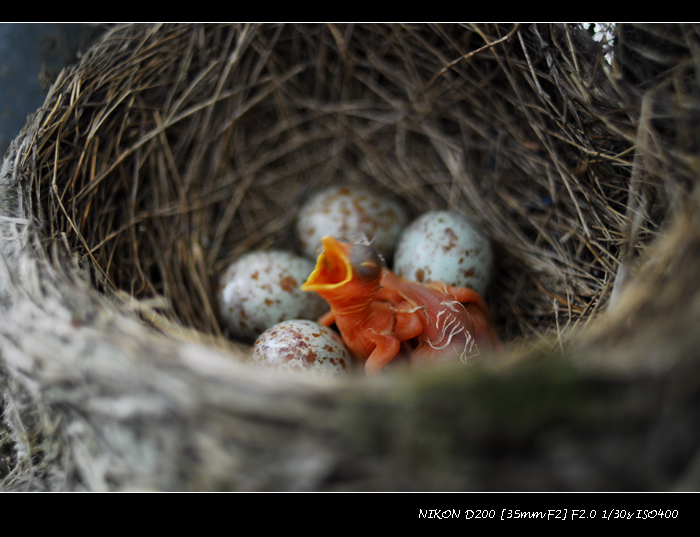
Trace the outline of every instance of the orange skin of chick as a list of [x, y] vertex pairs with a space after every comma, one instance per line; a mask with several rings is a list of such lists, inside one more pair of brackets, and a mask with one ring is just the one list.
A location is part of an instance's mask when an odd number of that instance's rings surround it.
[[327, 301], [331, 308], [330, 312], [319, 319], [319, 323], [328, 326], [335, 323], [347, 347], [357, 359], [365, 361], [365, 369], [368, 375], [376, 373], [399, 354], [402, 342], [417, 336], [423, 329], [419, 319], [409, 317], [397, 323], [396, 308], [390, 301], [377, 299], [381, 286], [381, 281], [384, 268], [380, 258], [369, 246], [344, 243], [327, 236], [322, 239], [324, 251], [319, 255], [315, 269], [300, 289], [307, 291], [315, 291]]
[[440, 282], [419, 283], [400, 278], [386, 268], [378, 255], [367, 244], [354, 244], [341, 242], [331, 237], [323, 237], [322, 242], [324, 249], [318, 259], [316, 267], [301, 290], [315, 291], [329, 303], [332, 310], [318, 321], [327, 326], [335, 323], [351, 353], [357, 358], [364, 361], [367, 374], [373, 374], [399, 355], [403, 343], [417, 337], [418, 345], [410, 354], [411, 364], [416, 366], [459, 360], [465, 362], [482, 348], [501, 348], [487, 307], [480, 295], [469, 289], [447, 286]]
[[482, 297], [476, 292], [470, 289], [446, 285], [439, 281], [432, 281], [424, 284], [404, 279], [385, 268], [382, 279], [382, 288], [377, 297], [381, 299], [389, 300], [396, 305], [398, 318], [407, 315], [419, 316], [423, 327], [418, 337], [418, 345], [410, 355], [411, 366], [421, 366], [458, 361], [468, 363], [477, 359], [483, 349], [502, 350], [503, 346], [495, 330], [490, 312]]

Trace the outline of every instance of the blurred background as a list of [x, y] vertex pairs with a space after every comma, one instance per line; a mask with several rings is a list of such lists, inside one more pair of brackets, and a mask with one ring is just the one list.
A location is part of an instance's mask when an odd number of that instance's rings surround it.
[[18, 134], [27, 121], [27, 117], [41, 106], [51, 84], [61, 69], [77, 60], [81, 51], [85, 51], [91, 42], [103, 29], [103, 25], [92, 23], [0, 23], [0, 155], [4, 155], [10, 143]]

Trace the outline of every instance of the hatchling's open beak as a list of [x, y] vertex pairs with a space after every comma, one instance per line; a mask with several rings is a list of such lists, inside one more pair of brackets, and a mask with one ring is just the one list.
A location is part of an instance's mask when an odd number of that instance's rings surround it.
[[306, 281], [300, 288], [304, 291], [318, 291], [334, 289], [342, 286], [352, 279], [352, 269], [349, 260], [349, 253], [345, 244], [330, 236], [324, 236], [321, 240], [323, 249], [318, 258], [315, 268]]

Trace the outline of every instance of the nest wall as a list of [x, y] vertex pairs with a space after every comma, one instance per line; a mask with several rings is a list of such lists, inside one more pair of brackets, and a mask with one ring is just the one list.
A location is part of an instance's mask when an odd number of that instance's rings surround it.
[[[543, 413], [519, 441], [506, 440], [504, 467], [479, 450], [504, 439], [489, 425], [475, 438], [466, 424], [483, 423], [500, 403], [481, 399], [481, 381], [503, 387], [503, 364], [531, 363], [521, 349], [538, 348], [537, 355], [565, 369], [544, 374], [518, 397], [531, 397], [544, 385], [564, 391], [582, 380], [571, 366], [597, 371], [612, 362], [601, 358], [634, 341], [643, 322], [630, 328], [629, 311], [675, 311], [676, 301], [646, 310], [667, 274], [658, 269], [658, 258], [688, 277], [668, 297], [685, 298], [692, 279], [697, 136], [696, 29], [684, 26], [620, 27], [615, 68], [607, 64], [606, 49], [579, 26], [553, 25], [131, 25], [111, 29], [74, 67], [61, 73], [47, 99], [10, 150], [3, 165], [4, 385], [12, 486], [55, 488], [283, 488], [481, 488], [491, 475], [495, 487], [523, 488], [519, 454], [538, 449], [533, 435], [547, 424], [566, 422], [578, 443], [585, 437], [568, 409], [592, 428], [596, 418], [576, 410], [586, 398]], [[426, 209], [456, 209], [481, 223], [496, 247], [496, 271], [486, 297], [511, 356], [495, 366], [498, 380], [462, 373], [455, 378], [413, 379], [384, 379], [380, 396], [372, 383], [279, 385], [245, 368], [246, 349], [230, 341], [216, 314], [216, 278], [228, 263], [250, 249], [293, 246], [296, 210], [313, 192], [338, 181], [375, 188], [401, 200], [415, 216]], [[550, 451], [539, 452], [539, 468], [556, 476], [528, 482], [535, 488], [607, 487], [618, 477], [634, 488], [665, 486], [691, 465], [697, 437], [684, 435], [683, 463], [674, 467], [655, 447], [639, 460], [663, 470], [664, 480], [634, 477], [631, 467], [610, 477], [599, 459], [586, 461], [587, 479], [560, 469]], [[475, 414], [441, 413], [438, 422], [454, 432], [415, 439], [414, 427], [431, 416], [416, 401], [443, 412], [456, 392], [476, 406]], [[648, 352], [615, 355], [632, 394], [639, 388], [636, 372], [649, 369]], [[392, 443], [382, 417], [413, 416], [394, 425], [407, 446]], [[300, 437], [275, 429], [259, 432], [273, 417], [305, 431]], [[654, 363], [674, 364], [695, 345], [685, 338], [687, 346]], [[426, 457], [437, 437], [450, 465]], [[650, 31], [666, 55], [648, 53]], [[681, 432], [697, 419], [695, 410], [677, 422]], [[637, 429], [624, 440], [632, 446], [647, 434]], [[294, 410], [270, 409], [278, 401], [295, 401]], [[481, 472], [469, 470], [482, 455], [490, 461]], [[597, 394], [608, 402], [608, 377]], [[615, 425], [606, 421], [602, 438], [610, 438]], [[683, 384], [682, 393], [692, 400], [695, 386]], [[572, 337], [578, 338], [574, 361], [569, 355]], [[387, 459], [389, 468], [377, 473], [376, 462]], [[657, 426], [662, 417], [640, 411]]]
[[[418, 27], [320, 27], [159, 28], [158, 33], [112, 34], [76, 74], [53, 88], [66, 101], [45, 112], [42, 128], [47, 138], [38, 157], [41, 176], [71, 178], [59, 187], [40, 186], [38, 206], [47, 208], [46, 221], [55, 226], [50, 235], [65, 233], [71, 249], [90, 261], [107, 286], [138, 297], [163, 296], [177, 319], [201, 331], [222, 333], [215, 314], [213, 284], [225, 265], [248, 249], [293, 246], [296, 210], [305, 197], [330, 183], [345, 182], [377, 186], [405, 201], [414, 214], [430, 208], [455, 208], [482, 222], [499, 252], [498, 270], [490, 299], [507, 340], [586, 320], [609, 297], [623, 245], [645, 243], [668, 212], [662, 186], [646, 186], [654, 213], [644, 214], [634, 241], [627, 213], [634, 133], [632, 119], [614, 118], [618, 133], [605, 126], [623, 106], [600, 64], [586, 65], [588, 80], [568, 80], [577, 66], [561, 62], [552, 69], [537, 48], [537, 39], [557, 39], [573, 48], [584, 38], [564, 28], [520, 29], [494, 27], [474, 30], [460, 26]], [[604, 99], [575, 86], [575, 82], [602, 87]], [[590, 42], [586, 63], [603, 61]]]

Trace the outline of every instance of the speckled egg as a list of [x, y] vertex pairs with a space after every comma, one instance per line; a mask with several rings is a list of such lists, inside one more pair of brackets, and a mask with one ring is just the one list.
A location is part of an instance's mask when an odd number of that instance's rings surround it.
[[330, 329], [315, 322], [304, 320], [290, 320], [275, 325], [259, 336], [252, 347], [251, 356], [254, 363], [271, 367], [280, 370], [295, 372], [307, 372], [333, 376], [348, 375], [353, 367], [353, 359], [340, 337]]
[[322, 298], [314, 293], [304, 293], [300, 288], [315, 267], [313, 260], [289, 252], [278, 250], [269, 251], [253, 251], [242, 256], [228, 267], [220, 281], [218, 297], [220, 314], [232, 337], [245, 341], [252, 341], [268, 328], [282, 321], [290, 319], [317, 319], [329, 308]]
[[483, 295], [491, 278], [493, 266], [493, 255], [491, 243], [479, 226], [463, 215], [454, 211], [430, 211], [423, 214], [414, 221], [403, 231], [397, 245], [394, 257], [394, 272], [403, 277], [420, 282], [438, 280], [450, 285], [470, 288]]
[[365, 238], [369, 239], [377, 251], [386, 259], [390, 259], [400, 233], [408, 222], [407, 213], [401, 204], [394, 200], [379, 194], [369, 189], [347, 186], [329, 187], [318, 193], [301, 207], [297, 223], [297, 234], [302, 250], [311, 257], [315, 257], [321, 244], [321, 238], [327, 234], [339, 239], [355, 241]]

